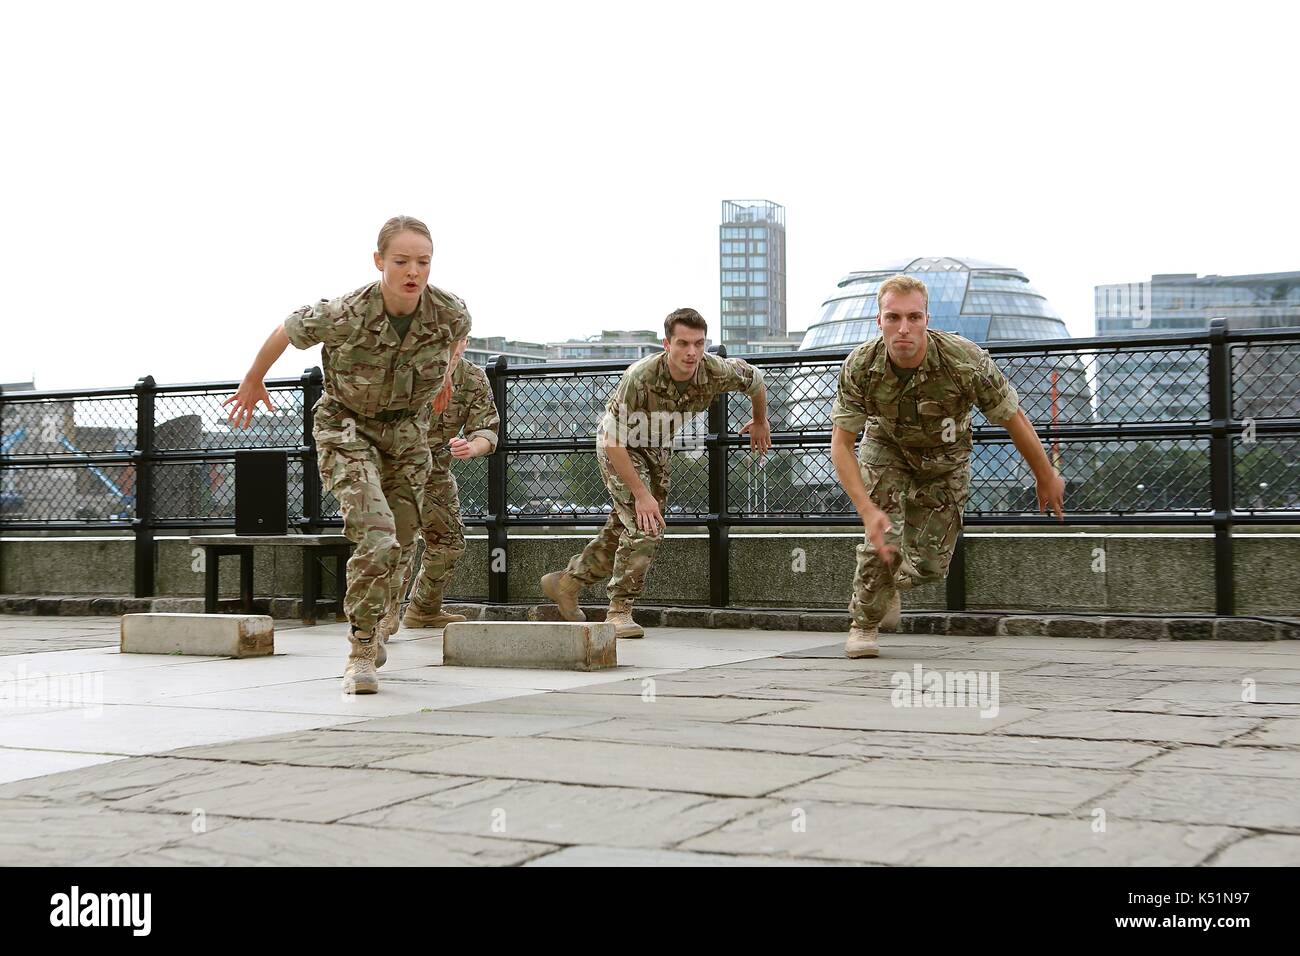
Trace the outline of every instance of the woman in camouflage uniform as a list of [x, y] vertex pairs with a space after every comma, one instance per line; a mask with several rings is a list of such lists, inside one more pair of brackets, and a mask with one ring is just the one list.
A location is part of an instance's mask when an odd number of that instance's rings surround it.
[[340, 502], [346, 534], [357, 546], [348, 564], [344, 610], [351, 625], [351, 649], [344, 675], [344, 693], [375, 693], [378, 688], [376, 669], [387, 658], [383, 645], [396, 620], [403, 569], [409, 565], [421, 519], [421, 501], [430, 466], [425, 406], [437, 413], [446, 408], [451, 396], [450, 359], [454, 344], [468, 335], [471, 321], [462, 299], [428, 284], [432, 247], [429, 228], [412, 217], [393, 217], [381, 229], [373, 259], [382, 279], [345, 295], [294, 311], [268, 338], [233, 398], [229, 421], [246, 428], [259, 401], [273, 408], [262, 379], [290, 343], [301, 349], [323, 343], [324, 392], [314, 409], [314, 434], [322, 483]]

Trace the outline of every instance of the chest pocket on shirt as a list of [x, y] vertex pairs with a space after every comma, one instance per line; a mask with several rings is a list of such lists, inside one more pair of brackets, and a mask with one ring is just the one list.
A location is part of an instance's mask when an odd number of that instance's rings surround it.
[[373, 415], [378, 411], [384, 388], [390, 372], [371, 348], [359, 348], [356, 342], [350, 342], [337, 349], [330, 363], [335, 373], [335, 383], [339, 400], [360, 415]]

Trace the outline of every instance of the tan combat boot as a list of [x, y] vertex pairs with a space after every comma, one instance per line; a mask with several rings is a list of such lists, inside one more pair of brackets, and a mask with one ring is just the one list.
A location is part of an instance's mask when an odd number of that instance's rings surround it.
[[611, 601], [606, 616], [605, 621], [615, 624], [616, 632], [616, 638], [640, 638], [644, 636], [644, 630], [634, 622], [632, 615], [632, 606], [630, 602], [624, 601]]
[[895, 590], [889, 607], [879, 625], [879, 631], [898, 633], [901, 617], [901, 594]]
[[443, 611], [441, 595], [427, 609], [419, 606], [413, 600], [408, 607], [403, 618], [403, 624], [410, 628], [439, 628], [451, 623], [464, 621], [468, 619], [463, 615]]
[[867, 628], [854, 624], [851, 628], [845, 644], [845, 655], [850, 658], [878, 657], [878, 628]]
[[353, 629], [349, 636], [351, 650], [344, 673], [343, 690], [344, 694], [372, 694], [378, 691], [378, 680], [375, 662], [380, 643], [374, 632], [366, 632]]
[[543, 592], [558, 608], [562, 617], [566, 620], [576, 622], [586, 621], [583, 612], [578, 608], [577, 599], [584, 585], [577, 581], [566, 571], [551, 572], [541, 578], [541, 587]]
[[398, 612], [400, 603], [383, 616], [375, 627], [374, 634], [379, 639], [375, 663], [375, 667], [381, 667], [386, 663], [387, 657], [386, 645], [393, 635], [400, 627]]

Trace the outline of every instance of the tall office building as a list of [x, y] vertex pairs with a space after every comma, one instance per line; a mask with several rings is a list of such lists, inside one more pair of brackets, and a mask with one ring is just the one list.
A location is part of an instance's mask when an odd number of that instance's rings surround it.
[[727, 200], [722, 202], [722, 221], [720, 227], [721, 342], [731, 355], [760, 350], [749, 348], [754, 343], [788, 341], [786, 308], [785, 211], [783, 206], [766, 200]]

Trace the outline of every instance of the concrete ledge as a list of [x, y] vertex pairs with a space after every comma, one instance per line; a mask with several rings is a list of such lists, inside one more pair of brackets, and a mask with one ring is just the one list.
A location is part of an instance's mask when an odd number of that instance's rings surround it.
[[240, 658], [274, 654], [274, 627], [271, 617], [263, 615], [249, 615], [144, 613], [122, 615], [120, 634], [121, 653], [172, 654], [199, 656], [222, 656]]
[[443, 662], [445, 666], [542, 668], [587, 671], [613, 668], [617, 665], [615, 629], [610, 623], [543, 622], [454, 622], [445, 627], [443, 642]]

